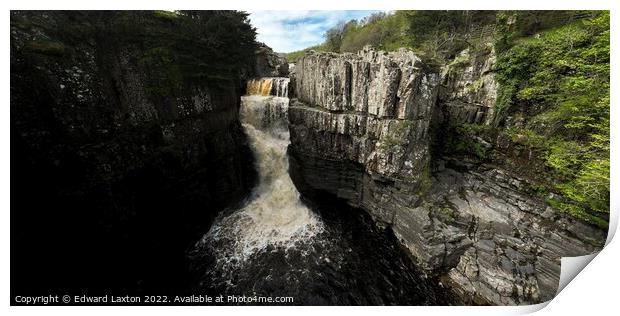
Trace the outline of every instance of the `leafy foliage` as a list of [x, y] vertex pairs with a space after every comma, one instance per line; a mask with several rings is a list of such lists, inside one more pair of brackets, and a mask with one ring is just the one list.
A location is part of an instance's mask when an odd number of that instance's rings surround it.
[[[481, 25], [495, 22], [495, 11], [406, 11], [402, 10], [389, 13], [375, 13], [359, 21], [355, 20], [340, 23], [325, 33], [325, 42], [318, 47], [322, 50], [340, 52], [355, 52], [368, 45], [387, 51], [392, 51], [402, 47], [411, 48], [428, 61], [437, 63], [446, 61], [468, 45], [471, 40], [469, 32]], [[303, 51], [289, 53], [297, 59]], [[290, 56], [289, 60], [295, 60]]]
[[457, 53], [468, 47], [475, 45], [480, 36], [487, 31], [491, 36], [493, 29], [484, 29], [483, 27], [489, 25], [494, 26], [496, 18], [496, 11], [411, 11], [407, 13], [409, 24], [407, 34], [411, 39], [411, 47], [422, 56], [434, 61], [443, 63], [455, 57]]
[[472, 155], [481, 160], [486, 160], [490, 158], [491, 154], [491, 145], [487, 143], [482, 143], [479, 135], [484, 135], [491, 132], [489, 126], [473, 124], [462, 124], [464, 125], [456, 126], [455, 134], [460, 136], [458, 137], [449, 137], [444, 145], [450, 148], [450, 151], [457, 153]]
[[319, 52], [324, 52], [329, 51], [326, 44], [320, 44], [322, 45], [318, 45], [306, 48], [302, 50], [287, 53], [285, 57], [286, 57], [288, 61], [292, 63], [296, 62], [298, 58], [302, 57], [305, 53], [311, 50], [313, 50]]
[[[239, 78], [246, 69], [251, 69], [255, 61], [253, 52], [256, 48], [255, 36], [256, 32], [249, 22], [247, 13], [235, 11], [184, 11], [172, 12], [150, 11], [124, 13], [114, 31], [119, 32], [122, 38], [132, 41], [141, 42], [144, 47], [150, 47], [149, 53], [141, 61], [151, 69], [163, 69], [164, 73], [152, 75], [163, 79], [172, 78], [201, 81], [226, 87], [230, 78]], [[144, 22], [133, 26], [127, 19], [132, 19], [141, 18]]]
[[403, 46], [408, 46], [407, 39], [405, 35], [407, 27], [407, 16], [405, 11], [398, 11], [392, 14], [380, 13], [376, 13], [366, 18], [359, 22], [355, 20], [349, 21], [345, 26], [340, 51], [355, 52], [361, 49], [366, 45], [371, 45], [380, 49], [387, 50], [394, 50]]
[[[610, 33], [609, 12], [605, 11], [402, 11], [375, 14], [360, 21], [353, 20], [341, 23], [326, 33], [326, 42], [311, 49], [323, 51], [354, 52], [366, 45], [389, 51], [403, 46], [412, 49], [431, 66], [466, 64], [470, 61], [458, 56], [467, 47], [473, 52], [483, 49], [488, 42], [494, 42], [497, 58], [495, 77], [499, 84], [497, 94], [493, 125], [480, 128], [468, 124], [456, 127], [456, 138], [448, 139], [445, 145], [457, 152], [466, 153], [483, 160], [498, 158], [500, 149], [479, 139], [507, 138], [519, 147], [515, 152], [528, 152], [527, 159], [544, 163], [545, 188], [536, 192], [559, 192], [566, 200], [550, 201], [554, 206], [578, 218], [604, 227], [609, 209], [609, 145], [610, 73], [609, 69]], [[304, 50], [289, 54], [289, 60], [293, 60], [304, 54]], [[473, 94], [478, 85], [475, 81], [471, 87]]]
[[500, 52], [497, 65], [497, 78], [500, 84], [497, 103], [497, 125], [510, 124], [510, 118], [519, 117], [525, 118], [524, 123], [516, 125], [512, 130], [543, 150], [543, 159], [557, 177], [556, 189], [572, 201], [556, 205], [567, 212], [585, 220], [600, 224], [597, 213], [609, 213], [609, 129], [610, 94], [609, 45], [609, 12], [601, 12], [591, 18], [578, 21], [542, 32], [535, 36], [526, 38], [511, 35], [513, 41]]
[[170, 90], [186, 82], [203, 82], [215, 85], [222, 85], [220, 78], [225, 78], [229, 81], [234, 78], [239, 78], [242, 73], [253, 68], [256, 31], [249, 23], [248, 13], [235, 11], [67, 11], [56, 17], [59, 26], [54, 29], [56, 38], [73, 45], [91, 41], [96, 38], [106, 41], [113, 39], [114, 43], [108, 43], [106, 49], [113, 49], [122, 43], [129, 47], [143, 48], [146, 52], [138, 61], [140, 65], [150, 70], [151, 87], [147, 89], [160, 96], [169, 94]]
[[388, 14], [382, 12], [373, 14], [361, 20], [351, 20], [347, 22], [342, 22], [325, 32], [325, 42], [319, 45], [287, 54], [288, 61], [294, 61], [308, 50], [342, 52], [355, 52], [361, 49], [366, 45], [371, 45], [378, 48], [386, 50], [394, 50], [400, 47], [409, 46], [406, 30], [408, 26], [407, 11], [398, 11]]

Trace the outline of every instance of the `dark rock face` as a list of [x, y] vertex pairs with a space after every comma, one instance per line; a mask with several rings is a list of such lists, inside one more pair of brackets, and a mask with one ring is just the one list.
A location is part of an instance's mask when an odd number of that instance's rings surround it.
[[328, 194], [369, 213], [378, 225], [390, 228], [423, 270], [432, 275], [441, 275], [464, 303], [507, 305], [536, 303], [551, 299], [555, 294], [559, 281], [561, 257], [585, 255], [599, 250], [604, 242], [606, 232], [570, 217], [547, 205], [524, 176], [480, 163], [466, 162], [461, 158], [431, 156], [444, 150], [431, 151], [436, 131], [464, 123], [487, 124], [492, 121], [496, 95], [496, 85], [493, 75], [494, 54], [491, 48], [486, 54], [471, 56], [466, 51], [461, 54], [462, 64], [445, 65], [440, 75], [427, 70], [415, 55], [404, 50], [389, 54], [365, 49], [358, 54], [309, 53], [298, 61], [295, 71], [296, 97], [289, 108], [291, 143], [289, 147], [291, 177], [304, 197], [312, 201]]
[[[120, 290], [125, 293], [182, 292], [188, 283], [184, 250], [207, 230], [212, 220], [220, 210], [242, 200], [252, 187], [255, 175], [252, 166], [252, 157], [238, 119], [242, 79], [232, 74], [222, 82], [210, 84], [181, 75], [175, 84], [158, 81], [157, 71], [174, 71], [164, 65], [152, 69], [144, 59], [156, 52], [148, 38], [125, 40], [122, 36], [95, 29], [95, 20], [64, 12], [11, 12], [11, 196], [12, 200], [11, 221], [12, 292], [17, 295], [61, 293], [107, 293]], [[156, 19], [147, 23], [164, 23]]]
[[280, 56], [276, 53], [270, 48], [266, 46], [262, 46], [257, 49], [255, 53], [256, 57], [256, 64], [255, 71], [256, 77], [287, 77], [289, 74], [289, 66], [288, 62], [285, 58]]

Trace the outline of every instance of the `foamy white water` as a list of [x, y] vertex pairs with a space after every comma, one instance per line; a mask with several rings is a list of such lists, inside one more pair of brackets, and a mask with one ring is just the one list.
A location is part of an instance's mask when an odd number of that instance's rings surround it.
[[287, 88], [276, 86], [287, 81], [264, 78], [247, 83], [258, 93], [269, 91], [270, 96], [243, 96], [240, 116], [254, 155], [259, 181], [247, 203], [239, 209], [222, 214], [190, 254], [192, 270], [201, 274], [194, 287], [194, 292], [212, 295], [227, 295], [252, 294], [260, 296], [292, 296], [295, 304], [310, 305], [387, 305], [400, 304], [411, 305], [444, 303], [441, 289], [435, 293], [436, 285], [422, 277], [409, 258], [396, 245], [394, 236], [377, 228], [373, 220], [359, 212], [336, 206], [322, 210], [335, 216], [331, 222], [324, 222], [300, 202], [298, 193], [288, 174], [288, 161], [286, 152], [289, 141], [287, 112], [290, 99], [277, 96], [285, 93]]
[[255, 95], [242, 97], [240, 117], [250, 142], [250, 146], [255, 156], [255, 162], [260, 182], [254, 190], [248, 203], [242, 208], [222, 218], [218, 218], [201, 242], [210, 243], [214, 251], [218, 265], [235, 265], [243, 263], [257, 253], [271, 246], [278, 248], [290, 248], [299, 243], [307, 242], [314, 236], [322, 232], [324, 227], [319, 218], [300, 201], [299, 194], [288, 174], [288, 158], [286, 152], [289, 140], [287, 113], [289, 99], [284, 97]]

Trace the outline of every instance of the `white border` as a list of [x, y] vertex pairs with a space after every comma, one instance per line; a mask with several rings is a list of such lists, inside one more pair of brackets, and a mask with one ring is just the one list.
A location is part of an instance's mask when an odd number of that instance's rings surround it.
[[[185, 314], [237, 315], [243, 312], [261, 315], [304, 315], [354, 313], [373, 315], [383, 313], [410, 315], [483, 315], [512, 314], [531, 312], [542, 306], [533, 306], [521, 308], [507, 307], [299, 307], [105, 307], [98, 308], [86, 307], [9, 307], [9, 243], [10, 229], [9, 212], [10, 208], [9, 107], [10, 68], [9, 59], [9, 33], [6, 28], [2, 34], [4, 46], [2, 94], [6, 103], [1, 113], [2, 119], [0, 134], [2, 152], [0, 159], [2, 218], [2, 241], [0, 254], [3, 254], [0, 299], [5, 301], [5, 311], [21, 315], [39, 314], [64, 315], [82, 315], [86, 313], [96, 315], [149, 313], [147, 315], [164, 315], [181, 312]], [[566, 0], [562, 1], [534, 0], [504, 1], [493, 0], [391, 1], [362, 0], [352, 1], [317, 0], [311, 1], [233, 0], [212, 2], [205, 0], [179, 0], [171, 1], [155, 0], [90, 2], [82, 0], [22, 1], [16, 2], [3, 1], [3, 25], [9, 26], [9, 9], [177, 9], [228, 9], [255, 10], [266, 9], [289, 10], [312, 9], [377, 9], [382, 10], [405, 9], [600, 9], [612, 9], [612, 87], [618, 87], [616, 78], [618, 53], [617, 2], [598, 0]], [[611, 240], [617, 226], [619, 201], [617, 164], [618, 158], [618, 111], [612, 106], [612, 123], [611, 128], [612, 140], [611, 155], [612, 195], [610, 233], [607, 246], [566, 288], [538, 314], [544, 315], [609, 314], [616, 310], [617, 292], [619, 279], [617, 271], [620, 249], [619, 242]], [[612, 93], [611, 104], [616, 105], [616, 94]]]

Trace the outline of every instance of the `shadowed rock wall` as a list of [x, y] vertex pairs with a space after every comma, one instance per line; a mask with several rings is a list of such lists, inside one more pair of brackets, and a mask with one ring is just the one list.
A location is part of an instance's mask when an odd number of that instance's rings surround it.
[[[197, 57], [205, 51], [188, 52], [179, 31], [194, 24], [190, 18], [183, 24], [178, 16], [159, 16], [157, 12], [12, 11], [11, 16], [11, 253], [12, 268], [11, 289], [14, 295], [82, 294], [141, 293], [179, 293], [186, 289], [189, 281], [185, 250], [203, 234], [219, 211], [244, 199], [253, 185], [252, 155], [238, 119], [239, 98], [245, 81], [238, 73], [221, 71], [217, 80], [205, 79], [182, 69], [181, 55], [188, 58]], [[213, 19], [234, 20], [225, 13], [214, 13]], [[140, 29], [126, 31], [134, 22]]]

